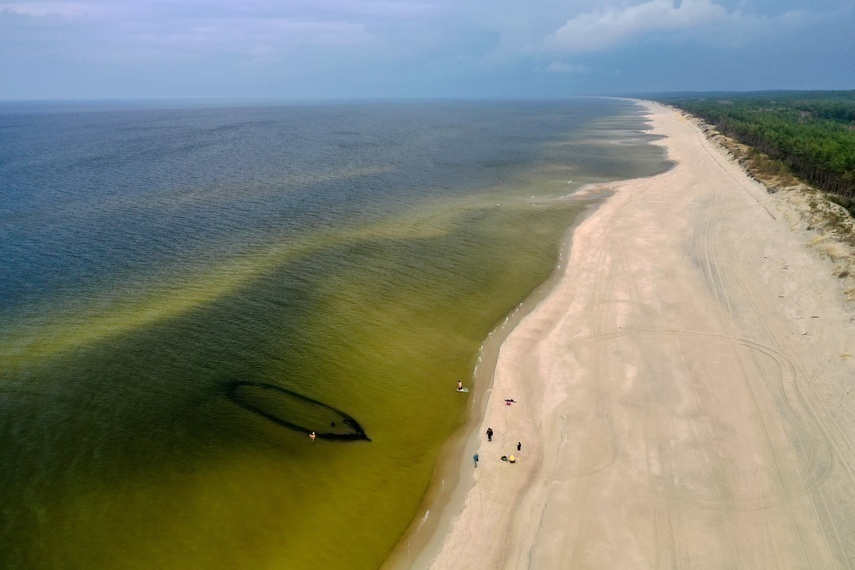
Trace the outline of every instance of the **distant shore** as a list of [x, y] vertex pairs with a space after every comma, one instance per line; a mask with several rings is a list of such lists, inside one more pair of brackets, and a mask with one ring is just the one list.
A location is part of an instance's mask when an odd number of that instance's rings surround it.
[[[665, 106], [645, 102], [653, 130], [678, 166], [657, 176], [604, 185], [613, 194], [576, 228], [559, 282], [512, 328], [499, 346], [484, 348], [498, 351], [490, 389], [476, 394], [475, 412], [462, 442], [455, 443], [460, 462], [444, 467], [442, 487], [435, 498], [442, 514], [427, 533], [413, 532], [407, 549], [399, 548], [388, 566], [412, 568], [540, 568], [769, 567], [843, 566], [853, 557], [851, 508], [855, 427], [841, 403], [855, 377], [853, 314], [829, 261], [804, 247], [814, 236], [784, 199], [768, 193], [703, 134], [694, 120]], [[513, 454], [520, 457], [514, 465], [500, 459]], [[491, 443], [483, 435], [488, 426], [495, 432]], [[471, 456], [477, 452], [481, 460], [475, 469]]]

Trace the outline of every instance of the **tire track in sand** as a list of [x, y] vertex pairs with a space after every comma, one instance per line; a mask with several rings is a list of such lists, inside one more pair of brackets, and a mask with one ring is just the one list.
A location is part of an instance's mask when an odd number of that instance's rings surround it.
[[[803, 450], [807, 445], [814, 461], [824, 461], [828, 463], [825, 479], [829, 477], [835, 463], [839, 464], [844, 468], [849, 488], [855, 487], [855, 477], [850, 459], [855, 453], [855, 446], [840, 425], [836, 422], [821, 399], [814, 399], [821, 409], [820, 413], [796, 381], [783, 401], [789, 408], [785, 413], [797, 407], [804, 408], [813, 419], [823, 439], [823, 448], [816, 449], [802, 439], [799, 431], [794, 436]], [[736, 323], [743, 323], [744, 328], [750, 327], [765, 331], [769, 342], [781, 352], [788, 352], [790, 332], [782, 329], [777, 319], [763, 317], [775, 313], [764, 300], [768, 295], [768, 291], [758, 291], [756, 279], [742, 271], [740, 263], [728, 263], [732, 269], [730, 278], [744, 294], [745, 308], [729, 307], [729, 317]], [[833, 552], [845, 552], [846, 548], [840, 532], [835, 523], [829, 498], [823, 488], [813, 487], [810, 500], [816, 519], [826, 531], [822, 536], [816, 536], [816, 532], [811, 532], [813, 538], [803, 536], [803, 541], [814, 545], [814, 549], [819, 548], [824, 567], [829, 567], [833, 562]], [[729, 261], [735, 256], [732, 243], [741, 238], [731, 230], [728, 215], [717, 215], [722, 224], [721, 239], [716, 241], [721, 256]], [[701, 145], [720, 169], [728, 171], [715, 151], [711, 151], [708, 143]], [[809, 384], [811, 378], [797, 362], [794, 366], [794, 376]], [[837, 433], [838, 438], [832, 437], [829, 431], [828, 420]], [[737, 180], [741, 187], [759, 203], [742, 181]], [[829, 538], [834, 541], [836, 548], [831, 548], [828, 542]], [[843, 561], [837, 559], [837, 564], [846, 565]]]

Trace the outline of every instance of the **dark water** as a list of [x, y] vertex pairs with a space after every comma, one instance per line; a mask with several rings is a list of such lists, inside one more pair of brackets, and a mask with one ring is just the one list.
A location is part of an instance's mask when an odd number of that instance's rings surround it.
[[462, 422], [468, 400], [454, 391], [457, 378], [470, 379], [482, 339], [554, 268], [560, 238], [581, 206], [556, 199], [589, 182], [648, 175], [665, 167], [660, 150], [648, 145], [637, 107], [622, 101], [578, 100], [567, 102], [400, 103], [226, 108], [138, 109], [110, 106], [0, 106], [0, 568], [377, 568], [415, 514], [442, 444]]

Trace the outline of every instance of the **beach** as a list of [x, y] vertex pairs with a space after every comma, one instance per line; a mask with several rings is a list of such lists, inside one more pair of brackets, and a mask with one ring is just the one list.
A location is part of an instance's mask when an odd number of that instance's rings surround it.
[[498, 350], [491, 386], [483, 386], [467, 435], [454, 448], [444, 505], [432, 505], [430, 531], [410, 531], [417, 550], [398, 555], [396, 564], [409, 568], [830, 568], [851, 566], [855, 560], [855, 437], [854, 395], [855, 314], [830, 260], [808, 246], [817, 237], [780, 195], [769, 193], [705, 135], [693, 119], [656, 103], [646, 103], [652, 133], [660, 136], [674, 167], [660, 175], [604, 185], [592, 190], [609, 196], [572, 232], [553, 286], [507, 335]]

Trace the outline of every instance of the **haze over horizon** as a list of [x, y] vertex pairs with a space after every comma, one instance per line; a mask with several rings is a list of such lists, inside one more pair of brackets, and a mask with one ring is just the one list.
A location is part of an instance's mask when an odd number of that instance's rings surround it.
[[330, 0], [321, 3], [307, 0], [226, 2], [222, 0], [181, 1], [25, 0], [0, 3], [0, 100], [119, 98], [264, 98], [268, 99], [457, 97], [526, 98], [684, 91], [747, 91], [771, 89], [855, 89], [855, 0], [546, 0], [538, 2], [423, 0]]

